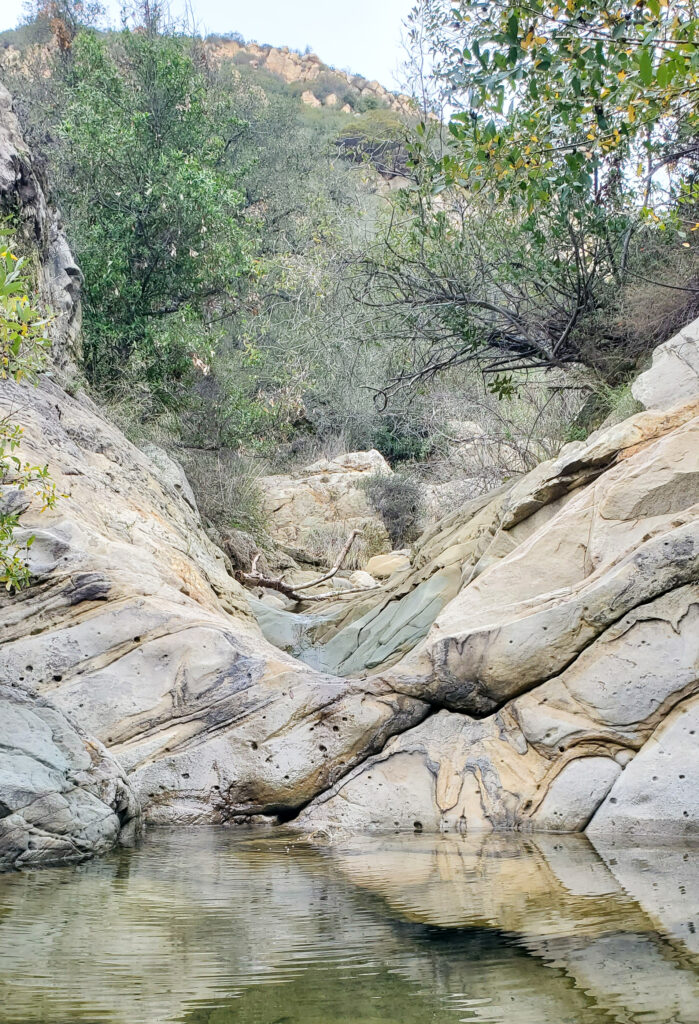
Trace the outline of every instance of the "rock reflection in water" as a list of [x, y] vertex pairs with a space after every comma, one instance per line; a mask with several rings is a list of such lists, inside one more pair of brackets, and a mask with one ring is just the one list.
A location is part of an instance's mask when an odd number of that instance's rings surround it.
[[699, 885], [696, 851], [683, 847], [595, 849], [583, 836], [409, 836], [363, 837], [315, 847], [287, 833], [207, 830], [152, 832], [144, 845], [80, 867], [0, 877], [0, 1015], [3, 1024], [26, 1022], [111, 1022], [127, 1024], [185, 1021], [192, 1024], [445, 1024], [467, 1020], [497, 1024], [697, 1024], [699, 1001], [696, 902]]

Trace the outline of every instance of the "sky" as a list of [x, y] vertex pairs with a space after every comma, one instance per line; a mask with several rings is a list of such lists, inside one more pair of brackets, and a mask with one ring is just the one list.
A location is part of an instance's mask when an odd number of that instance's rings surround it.
[[[402, 59], [401, 43], [402, 25], [415, 0], [306, 0], [190, 0], [200, 32], [239, 32], [248, 40], [305, 50], [308, 45], [326, 63], [379, 81], [388, 88], [396, 88], [396, 74]], [[21, 16], [22, 0], [0, 0], [0, 31], [14, 27]], [[107, 5], [116, 24], [119, 8], [119, 0], [108, 0]], [[172, 6], [175, 13], [183, 0], [174, 0]]]

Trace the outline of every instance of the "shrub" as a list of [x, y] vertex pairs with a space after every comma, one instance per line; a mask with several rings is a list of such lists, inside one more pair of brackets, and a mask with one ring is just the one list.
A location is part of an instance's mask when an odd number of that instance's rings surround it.
[[400, 474], [387, 475], [377, 474], [370, 477], [361, 484], [372, 506], [382, 518], [393, 547], [400, 547], [415, 540], [418, 534], [418, 522], [422, 505], [422, 492], [418, 481]]
[[[24, 378], [31, 378], [41, 367], [48, 342], [45, 331], [46, 323], [24, 294], [29, 282], [23, 274], [23, 261], [13, 253], [8, 239], [0, 236], [0, 380], [10, 379], [18, 382]], [[10, 496], [12, 490], [23, 491], [32, 483], [38, 484], [36, 493], [42, 503], [42, 510], [55, 504], [57, 496], [46, 466], [37, 466], [23, 461], [17, 453], [22, 437], [22, 428], [7, 417], [0, 418], [0, 484], [9, 485]], [[24, 554], [34, 540], [31, 536], [25, 543], [24, 548], [15, 541], [14, 536], [22, 508], [18, 510], [16, 501], [0, 504], [0, 581], [8, 591], [17, 590], [27, 585], [30, 577]]]
[[234, 451], [226, 450], [207, 452], [189, 450], [179, 454], [196, 498], [201, 513], [222, 532], [232, 528], [250, 532], [257, 540], [264, 536], [266, 517], [263, 494], [259, 482], [261, 474], [259, 466]]

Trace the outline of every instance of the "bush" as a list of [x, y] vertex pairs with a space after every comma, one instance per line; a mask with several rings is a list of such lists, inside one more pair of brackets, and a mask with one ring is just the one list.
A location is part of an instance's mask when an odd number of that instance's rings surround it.
[[422, 490], [417, 480], [398, 474], [388, 475], [378, 474], [370, 477], [361, 484], [367, 495], [369, 502], [382, 518], [393, 547], [400, 547], [415, 540], [419, 532], [418, 523], [422, 507]]
[[189, 450], [178, 454], [194, 492], [201, 514], [222, 532], [232, 528], [249, 532], [258, 540], [264, 537], [266, 520], [263, 494], [259, 482], [261, 471], [258, 465], [233, 451], [202, 452]]
[[[46, 322], [34, 308], [24, 293], [29, 283], [22, 273], [24, 262], [13, 253], [8, 239], [0, 236], [0, 380], [20, 380], [31, 377], [41, 368], [48, 343], [45, 330]], [[33, 483], [38, 484], [36, 492], [42, 503], [42, 509], [53, 507], [57, 499], [54, 485], [49, 476], [47, 466], [36, 466], [22, 461], [16, 453], [21, 442], [22, 428], [5, 417], [0, 420], [0, 485], [9, 485], [5, 496], [11, 500], [0, 503], [0, 581], [9, 592], [28, 585], [30, 577], [23, 552], [31, 546], [33, 536], [26, 541], [23, 549], [13, 538], [24, 503], [12, 502], [12, 491], [24, 491]]]

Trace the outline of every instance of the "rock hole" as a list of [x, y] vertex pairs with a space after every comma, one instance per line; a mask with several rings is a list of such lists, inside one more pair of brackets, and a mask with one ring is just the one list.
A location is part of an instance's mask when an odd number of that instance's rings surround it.
[[58, 682], [62, 681], [62, 677], [63, 678], [61, 674], [54, 674], [52, 678], [53, 678], [53, 681]]
[[139, 643], [141, 642], [141, 638], [140, 636], [136, 636], [133, 638], [133, 642], [135, 643]]
[[326, 752], [327, 750], [326, 746], [322, 745], [324, 744], [319, 744], [319, 745], [318, 749], [322, 752]]
[[253, 750], [257, 750], [258, 748], [258, 743], [254, 741], [251, 742], [251, 747]]
[[33, 667], [30, 663], [29, 665], [27, 665], [25, 670], [28, 672], [32, 672], [33, 671]]
[[417, 821], [414, 821], [413, 826], [415, 832], [422, 832], [423, 830], [423, 825], [419, 820], [415, 820]]
[[190, 775], [189, 773], [183, 772], [182, 774], [182, 778], [185, 779], [189, 779]]
[[332, 727], [334, 732], [339, 732], [339, 726], [336, 725]]

